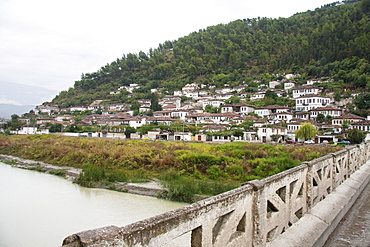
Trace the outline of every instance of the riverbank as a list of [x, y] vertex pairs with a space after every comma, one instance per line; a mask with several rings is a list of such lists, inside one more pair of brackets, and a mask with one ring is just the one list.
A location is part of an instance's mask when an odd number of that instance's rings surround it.
[[[0, 154], [0, 161], [18, 168], [38, 171], [50, 174], [54, 174], [58, 171], [62, 170], [65, 174], [65, 178], [73, 183], [77, 179], [82, 171], [82, 169], [71, 167], [61, 166], [57, 166], [38, 161], [30, 160], [17, 157], [9, 155]], [[166, 191], [160, 184], [159, 180], [153, 179], [149, 182], [143, 183], [132, 183], [114, 182], [115, 190], [128, 193], [140, 195], [156, 197], [160, 194], [166, 192]], [[99, 188], [110, 189], [103, 186]]]

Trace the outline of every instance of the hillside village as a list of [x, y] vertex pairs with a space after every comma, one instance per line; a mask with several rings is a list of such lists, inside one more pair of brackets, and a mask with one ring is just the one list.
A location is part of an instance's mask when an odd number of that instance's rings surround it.
[[[320, 84], [329, 79], [315, 79], [307, 80], [306, 84], [298, 85], [292, 80], [296, 75], [287, 73], [281, 81], [270, 81], [267, 85], [257, 81], [259, 89], [256, 93], [248, 93], [245, 89], [247, 85], [243, 82], [240, 86], [232, 88], [225, 84], [225, 88], [215, 88], [209, 85], [187, 84], [180, 90], [174, 91], [173, 95], [161, 95], [157, 89], [152, 89], [152, 93], [159, 95], [158, 102], [162, 110], [153, 112], [150, 116], [144, 114], [151, 110], [151, 99], [140, 99], [139, 115], [135, 115], [129, 104], [122, 103], [108, 104], [103, 100], [96, 100], [88, 106], [63, 108], [47, 103], [37, 106], [35, 110], [36, 118], [32, 124], [31, 119], [23, 118], [18, 119], [25, 123], [23, 127], [12, 132], [18, 134], [50, 134], [49, 127], [57, 124], [62, 126], [62, 134], [82, 136], [124, 138], [150, 140], [207, 141], [222, 142], [232, 141], [292, 143], [305, 141], [296, 139], [295, 131], [299, 129], [302, 123], [308, 122], [314, 125], [319, 132], [315, 139], [315, 143], [331, 143], [339, 141], [343, 138], [343, 123], [349, 123], [348, 128], [356, 128], [363, 131], [370, 131], [370, 120], [347, 112], [346, 104], [351, 103], [356, 94], [351, 98], [335, 102], [333, 95], [324, 93]], [[264, 100], [266, 94], [271, 94], [272, 91], [279, 98], [287, 98], [293, 101], [295, 106], [291, 107], [278, 105], [271, 105], [260, 107], [245, 103], [246, 101], [253, 102]], [[135, 90], [141, 86], [135, 83], [128, 86], [122, 86], [109, 94], [119, 94], [125, 92], [133, 95]], [[93, 113], [83, 117], [77, 121], [74, 113], [87, 111]], [[70, 126], [92, 126], [75, 132], [71, 134]], [[149, 131], [137, 131], [146, 125], [157, 126], [162, 128], [149, 128]], [[233, 103], [230, 99], [237, 99], [237, 103]], [[125, 132], [129, 126], [131, 130], [130, 133]], [[194, 126], [190, 131], [188, 126]], [[215, 113], [211, 113], [213, 109]]]

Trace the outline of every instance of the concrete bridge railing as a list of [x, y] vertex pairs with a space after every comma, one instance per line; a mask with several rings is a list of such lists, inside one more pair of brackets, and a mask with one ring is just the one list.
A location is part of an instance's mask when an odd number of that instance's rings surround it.
[[[305, 246], [314, 245], [320, 246], [323, 241], [323, 234], [329, 234], [327, 228], [336, 226], [332, 221], [339, 222], [338, 215], [343, 216], [357, 197], [360, 192], [370, 180], [370, 166], [365, 164], [370, 158], [370, 143], [362, 143], [309, 162], [304, 162], [299, 166], [264, 179], [251, 181], [239, 188], [151, 218], [122, 227], [112, 226], [76, 233], [64, 239], [63, 246], [185, 246], [199, 247], [217, 246], [299, 246], [299, 240], [294, 238], [305, 239]], [[328, 198], [337, 193], [350, 193], [332, 205]], [[355, 177], [355, 182], [346, 187], [345, 183], [350, 180]], [[321, 207], [318, 214], [322, 214], [319, 220], [313, 213]], [[183, 243], [178, 245], [179, 240]]]

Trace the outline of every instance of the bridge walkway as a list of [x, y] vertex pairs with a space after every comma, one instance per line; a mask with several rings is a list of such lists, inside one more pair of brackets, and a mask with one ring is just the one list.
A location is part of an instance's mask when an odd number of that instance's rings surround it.
[[323, 247], [330, 247], [334, 246], [339, 247], [346, 247], [350, 246], [363, 247], [370, 247], [370, 183], [369, 183], [352, 207], [329, 238]]

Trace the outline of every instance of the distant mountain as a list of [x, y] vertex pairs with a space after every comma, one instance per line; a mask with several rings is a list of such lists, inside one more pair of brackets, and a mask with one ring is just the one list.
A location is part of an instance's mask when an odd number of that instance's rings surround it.
[[10, 82], [0, 81], [0, 117], [9, 117], [13, 114], [21, 115], [28, 112], [36, 106], [41, 104], [46, 101], [50, 101], [58, 92], [58, 91], [35, 86], [26, 85], [15, 83]]
[[21, 105], [23, 106], [8, 104], [0, 104], [0, 118], [10, 118], [11, 115], [16, 114], [20, 116], [25, 113], [27, 113], [31, 110], [35, 108], [36, 105]]

